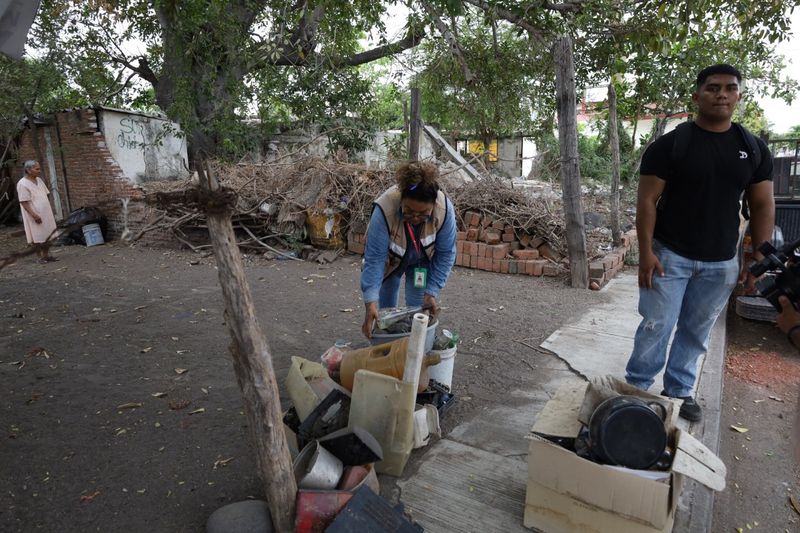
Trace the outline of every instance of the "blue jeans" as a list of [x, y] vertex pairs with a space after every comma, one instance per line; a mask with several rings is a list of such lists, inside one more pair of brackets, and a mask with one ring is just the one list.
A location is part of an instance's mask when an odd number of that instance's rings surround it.
[[[626, 368], [626, 382], [646, 391], [654, 382], [654, 378], [666, 364], [663, 384], [665, 392], [672, 397], [685, 397], [691, 395], [695, 384], [699, 357], [706, 352], [711, 330], [717, 318], [725, 306], [730, 295], [738, 280], [739, 268], [738, 258], [716, 262], [704, 262], [686, 258], [671, 251], [655, 240], [652, 249], [664, 268], [664, 276], [653, 273], [651, 289], [640, 288], [639, 309], [642, 320], [636, 333], [633, 351]], [[669, 338], [677, 322], [668, 360], [666, 354]]]
[[413, 282], [414, 278], [413, 273], [414, 268], [419, 265], [414, 266], [406, 267], [405, 271], [399, 270], [383, 281], [379, 294], [379, 308], [397, 307], [398, 305], [401, 281], [405, 276], [405, 306], [422, 306], [425, 288], [415, 288]]

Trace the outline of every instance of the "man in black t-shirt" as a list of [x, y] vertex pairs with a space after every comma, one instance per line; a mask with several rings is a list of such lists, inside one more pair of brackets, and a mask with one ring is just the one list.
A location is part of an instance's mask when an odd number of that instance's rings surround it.
[[[731, 65], [714, 65], [699, 72], [692, 98], [697, 107], [696, 120], [656, 140], [646, 151], [642, 159], [636, 221], [639, 245], [639, 309], [642, 319], [636, 333], [634, 348], [626, 368], [626, 382], [645, 390], [652, 386], [656, 375], [666, 364], [663, 395], [682, 399], [681, 416], [694, 422], [701, 419], [701, 410], [692, 395], [696, 380], [698, 360], [706, 351], [711, 328], [724, 307], [739, 276], [737, 253], [741, 193], [746, 195], [751, 213], [750, 228], [754, 249], [771, 238], [774, 221], [774, 202], [771, 178], [772, 159], [765, 144], [731, 120], [740, 95], [741, 74]], [[673, 327], [676, 331], [667, 359], [667, 346]], [[747, 284], [752, 288], [753, 280], [748, 274]]]

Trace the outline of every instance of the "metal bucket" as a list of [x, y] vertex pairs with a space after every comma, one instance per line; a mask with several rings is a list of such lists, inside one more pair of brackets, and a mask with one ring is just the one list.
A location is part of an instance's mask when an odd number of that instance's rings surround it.
[[298, 488], [305, 489], [335, 489], [342, 475], [343, 465], [340, 460], [324, 448], [315, 440], [306, 445], [294, 461], [293, 468], [294, 474]]

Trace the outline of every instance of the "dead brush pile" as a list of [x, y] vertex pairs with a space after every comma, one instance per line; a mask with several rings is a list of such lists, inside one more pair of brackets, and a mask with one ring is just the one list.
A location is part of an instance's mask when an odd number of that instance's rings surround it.
[[[340, 233], [343, 238], [351, 231], [364, 233], [375, 199], [394, 182], [392, 169], [369, 169], [365, 165], [313, 157], [259, 164], [249, 163], [230, 164], [211, 162], [211, 169], [222, 185], [236, 193], [236, 205], [232, 220], [240, 240], [239, 247], [277, 251], [295, 248], [306, 239], [306, 222], [309, 215], [338, 215]], [[454, 203], [459, 227], [465, 229], [463, 217], [467, 211], [478, 212], [514, 228], [517, 233], [538, 237], [563, 256], [567, 251], [563, 214], [560, 198], [533, 195], [512, 187], [509, 181], [494, 177], [487, 177], [478, 181], [459, 184], [451, 179], [446, 191]], [[182, 243], [196, 251], [209, 248], [204, 213], [198, 209], [185, 206], [160, 208], [156, 222], [140, 231], [138, 237], [154, 229], [167, 229]], [[157, 193], [173, 193], [194, 187], [195, 183], [188, 179], [176, 182], [147, 182], [144, 187], [151, 206]], [[595, 257], [606, 243], [589, 236], [589, 257]]]
[[[512, 188], [509, 181], [495, 177], [486, 177], [482, 180], [464, 184], [448, 192], [458, 213], [462, 216], [468, 211], [477, 212], [514, 229], [518, 237], [524, 234], [534, 237], [539, 237], [549, 244], [553, 249], [563, 255], [567, 249], [566, 244], [561, 201], [543, 196], [535, 197], [519, 189]], [[465, 228], [464, 220], [459, 220], [459, 227]]]

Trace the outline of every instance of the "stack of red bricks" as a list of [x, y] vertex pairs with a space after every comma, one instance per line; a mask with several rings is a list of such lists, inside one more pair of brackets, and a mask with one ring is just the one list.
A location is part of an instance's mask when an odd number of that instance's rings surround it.
[[352, 223], [349, 229], [346, 238], [348, 251], [361, 255], [363, 255], [365, 249], [367, 224], [365, 223]]
[[464, 216], [465, 230], [457, 232], [457, 246], [456, 265], [494, 272], [538, 276], [555, 276], [564, 269], [557, 263], [560, 259], [544, 240], [524, 232], [519, 232], [513, 227], [474, 211], [467, 211]]
[[[495, 220], [489, 216], [469, 210], [464, 216], [465, 230], [457, 232], [457, 246], [456, 265], [471, 268], [494, 272], [535, 276], [555, 276], [567, 270], [560, 255], [551, 248], [545, 240]], [[590, 282], [596, 282], [596, 288], [602, 287], [622, 269], [625, 257], [632, 243], [636, 241], [636, 231], [632, 230], [623, 235], [623, 246], [612, 250], [605, 257], [591, 262], [589, 266]], [[351, 252], [363, 255], [366, 239], [366, 227], [360, 226], [349, 231], [347, 237], [347, 248]]]
[[622, 235], [622, 246], [612, 250], [601, 259], [590, 262], [589, 267], [589, 272], [590, 282], [596, 282], [597, 286], [601, 287], [609, 281], [623, 268], [625, 258], [632, 244], [637, 241], [636, 229], [633, 229]]

